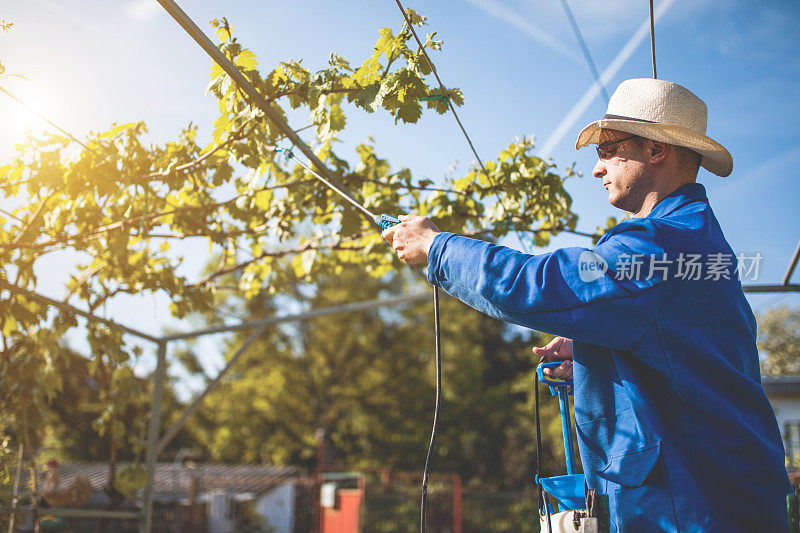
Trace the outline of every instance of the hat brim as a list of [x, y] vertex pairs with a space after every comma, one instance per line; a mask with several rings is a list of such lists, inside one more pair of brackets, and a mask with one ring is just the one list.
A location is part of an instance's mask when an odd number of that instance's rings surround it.
[[576, 143], [576, 149], [592, 144], [598, 144], [601, 129], [610, 129], [622, 131], [653, 140], [688, 148], [702, 155], [701, 166], [711, 172], [722, 177], [728, 176], [732, 172], [733, 164], [732, 156], [721, 144], [706, 136], [689, 129], [679, 126], [649, 122], [620, 119], [603, 119], [587, 125], [579, 134]]

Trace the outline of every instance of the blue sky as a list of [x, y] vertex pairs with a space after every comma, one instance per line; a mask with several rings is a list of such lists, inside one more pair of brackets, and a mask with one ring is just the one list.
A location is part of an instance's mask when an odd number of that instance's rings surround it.
[[[709, 135], [727, 147], [734, 157], [734, 174], [721, 179], [702, 170], [699, 179], [707, 188], [712, 205], [735, 252], [764, 254], [760, 283], [779, 283], [800, 235], [800, 175], [800, 32], [800, 3], [793, 1], [655, 0], [656, 11], [663, 12], [655, 27], [659, 77], [685, 85], [709, 105]], [[76, 135], [109, 127], [112, 122], [146, 121], [152, 142], [162, 143], [175, 137], [190, 121], [200, 126], [200, 136], [208, 138], [217, 107], [213, 97], [204, 95], [211, 62], [154, 0], [98, 1], [14, 0], [4, 3], [0, 18], [14, 22], [13, 31], [0, 36], [0, 58], [11, 72], [27, 75], [31, 81], [5, 79], [2, 86], [35, 103], [52, 119]], [[558, 0], [428, 0], [405, 4], [428, 17], [429, 27], [446, 45], [433, 58], [446, 85], [461, 87], [467, 100], [459, 112], [482, 158], [491, 159], [516, 136], [533, 135], [561, 169], [574, 163], [584, 176], [569, 183], [581, 229], [589, 231], [619, 211], [610, 206], [601, 184], [590, 176], [595, 157], [593, 149], [574, 150], [574, 139], [583, 126], [606, 112], [602, 97], [586, 98], [594, 82]], [[181, 6], [209, 34], [208, 20], [227, 16], [244, 46], [254, 51], [264, 72], [281, 60], [301, 58], [310, 69], [323, 68], [331, 51], [357, 63], [370, 53], [380, 27], [399, 27], [402, 19], [394, 1], [221, 2], [186, 0]], [[341, 152], [354, 160], [354, 146], [372, 134], [379, 152], [396, 167], [407, 166], [420, 176], [441, 177], [456, 160], [462, 172], [473, 158], [452, 117], [427, 114], [417, 125], [394, 125], [389, 116], [351, 110]], [[570, 5], [599, 71], [607, 73], [609, 93], [625, 78], [651, 76], [649, 34], [642, 42], [630, 41], [647, 18], [647, 0], [570, 0]], [[8, 158], [25, 127], [42, 127], [0, 94], [0, 116], [6, 117], [0, 132], [0, 160]], [[130, 324], [155, 332], [165, 323], [188, 328], [170, 321], [165, 300], [147, 300], [144, 312], [126, 312], [144, 302], [123, 301], [119, 305]], [[800, 298], [795, 295], [750, 297], [756, 311], [778, 304], [798, 305]], [[63, 294], [58, 275], [51, 275], [40, 290], [56, 297]], [[553, 246], [586, 245], [586, 241], [567, 235], [555, 239]], [[204, 248], [188, 248], [202, 263]], [[304, 116], [293, 116], [295, 128], [306, 124]], [[57, 264], [45, 268], [57, 274]]]

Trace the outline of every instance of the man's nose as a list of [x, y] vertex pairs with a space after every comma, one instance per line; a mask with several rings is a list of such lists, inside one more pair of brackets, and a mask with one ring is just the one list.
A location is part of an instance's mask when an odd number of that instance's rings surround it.
[[592, 171], [592, 175], [596, 178], [602, 178], [607, 172], [604, 162], [600, 159], [599, 159]]

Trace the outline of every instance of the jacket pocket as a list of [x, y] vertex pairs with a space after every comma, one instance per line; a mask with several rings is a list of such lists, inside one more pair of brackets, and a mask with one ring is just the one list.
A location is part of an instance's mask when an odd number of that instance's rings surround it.
[[662, 442], [660, 440], [647, 445], [620, 453], [611, 456], [606, 464], [596, 474], [607, 480], [625, 487], [638, 487], [644, 484], [656, 465], [661, 454]]

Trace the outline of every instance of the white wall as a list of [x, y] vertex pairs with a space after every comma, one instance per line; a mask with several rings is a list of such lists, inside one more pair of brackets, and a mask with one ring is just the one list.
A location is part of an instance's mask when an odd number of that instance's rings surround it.
[[[800, 421], [800, 398], [780, 397], [770, 397], [769, 399], [775, 412], [776, 418], [782, 435], [786, 438], [786, 423]], [[784, 439], [784, 448], [787, 448], [787, 443]]]
[[208, 496], [208, 505], [209, 533], [234, 533], [235, 517], [235, 494], [228, 493], [224, 491], [212, 491]]
[[257, 512], [265, 517], [275, 533], [292, 533], [294, 528], [294, 516], [295, 488], [294, 484], [288, 483], [277, 487], [271, 491], [264, 494], [256, 501], [254, 507]]

